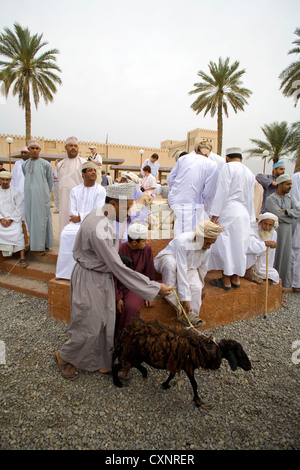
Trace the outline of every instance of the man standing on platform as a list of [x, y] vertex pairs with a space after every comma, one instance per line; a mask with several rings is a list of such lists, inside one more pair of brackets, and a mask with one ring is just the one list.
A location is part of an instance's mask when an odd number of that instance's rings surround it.
[[72, 188], [82, 183], [82, 165], [86, 160], [78, 155], [79, 150], [78, 139], [75, 137], [70, 137], [66, 140], [65, 149], [67, 153], [67, 157], [60, 161], [57, 165], [57, 169], [59, 193], [59, 236], [65, 225], [69, 224], [69, 202], [70, 192]]
[[145, 166], [150, 166], [151, 170], [151, 175], [155, 177], [157, 181], [158, 178], [159, 180], [159, 171], [160, 165], [158, 161], [159, 157], [158, 154], [155, 153], [151, 155], [151, 157], [146, 159], [142, 165], [141, 171], [141, 175], [144, 176], [145, 176], [145, 174], [143, 170]]
[[53, 173], [51, 164], [47, 161], [39, 157], [41, 147], [38, 140], [29, 140], [28, 147], [30, 158], [22, 163], [22, 168], [25, 178], [24, 188], [25, 208], [25, 217], [30, 239], [30, 250], [35, 252], [39, 255], [44, 255], [46, 249], [53, 247], [53, 235], [51, 210], [51, 193], [53, 182]]
[[[203, 145], [196, 144], [194, 150], [190, 153], [179, 158], [169, 175], [167, 179], [171, 189], [168, 196], [168, 202], [175, 215], [175, 222], [174, 226], [175, 236], [185, 231], [191, 231], [202, 221], [209, 218], [209, 212], [214, 197], [219, 171], [218, 165], [202, 153]], [[211, 151], [207, 149], [208, 154]]]
[[282, 280], [282, 287], [288, 289], [292, 287], [291, 269], [292, 257], [292, 223], [294, 219], [299, 219], [300, 215], [300, 206], [289, 196], [292, 186], [292, 178], [287, 174], [283, 174], [276, 179], [277, 191], [266, 198], [265, 210], [274, 214], [278, 217], [279, 222], [277, 243], [274, 265], [275, 269], [279, 272], [279, 275]]
[[[293, 220], [292, 229], [292, 284], [294, 292], [300, 293], [300, 218]], [[298, 206], [300, 207], [300, 172], [292, 174], [292, 188], [290, 194]]]
[[103, 162], [102, 156], [97, 153], [97, 147], [93, 145], [92, 146], [88, 148], [91, 150], [91, 156], [88, 157], [88, 161], [90, 161], [96, 164], [98, 168], [97, 173], [97, 183], [100, 184], [102, 183], [102, 175], [101, 171]]
[[22, 170], [22, 168], [23, 162], [29, 159], [29, 151], [28, 149], [25, 145], [21, 150], [21, 156], [22, 158], [17, 160], [14, 165], [12, 171], [12, 175], [11, 186], [13, 186], [17, 188], [22, 194], [24, 197], [24, 174]]
[[273, 164], [273, 168], [272, 175], [258, 174], [256, 176], [256, 180], [260, 183], [264, 190], [263, 197], [263, 199], [261, 209], [261, 213], [265, 212], [265, 204], [266, 198], [275, 192], [277, 188], [277, 184], [276, 179], [281, 175], [285, 173], [285, 167], [283, 161], [280, 161]]
[[228, 291], [233, 287], [240, 288], [240, 281], [239, 277], [244, 277], [246, 269], [246, 254], [250, 241], [251, 226], [255, 225], [256, 221], [254, 207], [254, 187], [255, 179], [254, 175], [242, 162], [242, 154], [240, 148], [231, 148], [226, 150], [226, 164], [222, 166], [215, 191], [215, 195], [211, 209], [211, 221], [219, 224], [225, 227], [224, 232], [220, 234], [216, 243], [212, 246], [209, 264], [209, 270], [222, 270], [222, 277], [218, 279], [214, 279], [210, 284]]
[[85, 162], [82, 166], [82, 175], [83, 181], [80, 185], [73, 187], [70, 193], [69, 210], [69, 222], [63, 229], [60, 236], [60, 243], [56, 269], [56, 278], [70, 279], [75, 262], [73, 255], [73, 249], [76, 237], [82, 222], [87, 215], [96, 207], [104, 205], [106, 196], [106, 190], [96, 182], [97, 176], [97, 166], [92, 162]]

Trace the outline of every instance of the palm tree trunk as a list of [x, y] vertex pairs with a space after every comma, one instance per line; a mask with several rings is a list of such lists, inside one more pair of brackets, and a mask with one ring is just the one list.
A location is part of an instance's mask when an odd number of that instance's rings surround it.
[[297, 152], [297, 156], [294, 170], [294, 173], [300, 172], [300, 147], [299, 147]]
[[223, 125], [222, 108], [222, 102], [219, 102], [218, 104], [217, 117], [217, 154], [220, 155], [221, 155], [222, 149], [223, 129]]
[[26, 138], [26, 146], [31, 138], [31, 107], [29, 89], [28, 91], [25, 104], [25, 120]]

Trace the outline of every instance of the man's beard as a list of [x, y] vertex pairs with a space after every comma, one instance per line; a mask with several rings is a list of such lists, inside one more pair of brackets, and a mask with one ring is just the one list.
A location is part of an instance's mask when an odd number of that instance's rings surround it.
[[271, 237], [274, 230], [274, 228], [273, 228], [270, 230], [269, 231], [260, 229], [258, 230], [259, 234], [263, 241], [267, 241], [270, 240]]

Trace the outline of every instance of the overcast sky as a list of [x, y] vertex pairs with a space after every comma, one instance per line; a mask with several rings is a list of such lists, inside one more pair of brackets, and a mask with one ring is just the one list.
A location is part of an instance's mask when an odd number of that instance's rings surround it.
[[[61, 78], [63, 82], [51, 104], [40, 103], [38, 110], [32, 108], [32, 134], [39, 137], [64, 139], [75, 134], [80, 140], [105, 142], [107, 134], [110, 143], [159, 148], [162, 140], [185, 140], [188, 131], [199, 128], [216, 130], [216, 117], [197, 115], [190, 107], [197, 95], [188, 95], [198, 80], [198, 70], [208, 71], [208, 61], [218, 62], [219, 57], [240, 61], [240, 68], [246, 69], [242, 84], [253, 92], [244, 112], [229, 111], [229, 119], [224, 118], [223, 156], [227, 147], [238, 146], [244, 150], [252, 146], [250, 138], [265, 139], [260, 127], [275, 121], [292, 123], [299, 120], [300, 103], [295, 109], [293, 99], [284, 97], [280, 90], [279, 73], [297, 57], [287, 54], [296, 38], [294, 31], [300, 24], [300, 0], [145, 0], [63, 0], [57, 1], [11, 0], [1, 4], [0, 31], [5, 27], [13, 28], [15, 22], [28, 27], [32, 33], [43, 33], [43, 39], [50, 44], [46, 48], [59, 48], [58, 64], [62, 70]], [[0, 133], [25, 135], [24, 112], [18, 105], [18, 100], [10, 93], [9, 98], [0, 105]], [[261, 160], [251, 159], [244, 162], [255, 172], [263, 170]]]

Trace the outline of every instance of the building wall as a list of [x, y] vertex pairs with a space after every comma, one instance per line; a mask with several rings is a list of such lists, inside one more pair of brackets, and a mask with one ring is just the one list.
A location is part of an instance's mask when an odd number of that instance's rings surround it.
[[[206, 140], [210, 142], [213, 147], [213, 151], [216, 152], [217, 144], [217, 131], [201, 129], [196, 129], [187, 133], [187, 139], [183, 141], [166, 140], [162, 142], [160, 148], [141, 147], [144, 151], [142, 162], [154, 153], [159, 154], [159, 162], [162, 167], [174, 167], [175, 161], [173, 157], [177, 150], [180, 150], [189, 152], [193, 150], [195, 143], [201, 140]], [[123, 166], [140, 166], [141, 162], [141, 157], [139, 152], [141, 148], [137, 146], [121, 145], [109, 143], [106, 145], [105, 143], [81, 141], [79, 144], [79, 154], [83, 157], [88, 157], [91, 153], [89, 149], [90, 145], [95, 145], [99, 154], [104, 158], [117, 159], [124, 159]], [[49, 155], [60, 156], [66, 155], [65, 146], [65, 141], [59, 140], [54, 140], [37, 137], [41, 145], [41, 153]], [[22, 146], [26, 146], [26, 141], [25, 136], [10, 135], [13, 139], [11, 146], [11, 154], [19, 153]], [[9, 145], [5, 142], [8, 135], [0, 134], [0, 159], [9, 157]], [[103, 169], [108, 171], [110, 165]]]

